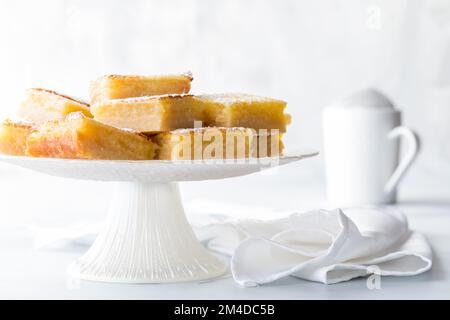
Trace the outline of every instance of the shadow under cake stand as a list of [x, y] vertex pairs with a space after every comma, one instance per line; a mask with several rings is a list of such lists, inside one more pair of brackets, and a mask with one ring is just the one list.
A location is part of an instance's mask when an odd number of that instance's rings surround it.
[[221, 276], [226, 270], [226, 265], [218, 258], [212, 254], [199, 242], [186, 218], [181, 200], [177, 181], [198, 181], [242, 176], [317, 155], [315, 151], [304, 151], [278, 158], [268, 158], [241, 160], [203, 161], [167, 161], [81, 160], [37, 158], [0, 155], [0, 161], [5, 162], [54, 176], [69, 178], [103, 181], [116, 181], [117, 183], [109, 209], [107, 221], [89, 250], [69, 267], [70, 276], [86, 280], [131, 283], [158, 283], [202, 280]]

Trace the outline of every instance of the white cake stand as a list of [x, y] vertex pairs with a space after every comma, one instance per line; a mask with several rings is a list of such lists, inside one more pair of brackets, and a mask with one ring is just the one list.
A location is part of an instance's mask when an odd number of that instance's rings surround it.
[[107, 222], [90, 249], [69, 267], [70, 276], [87, 280], [130, 283], [157, 283], [202, 280], [220, 276], [226, 271], [226, 266], [197, 240], [186, 218], [180, 197], [177, 181], [194, 181], [235, 177], [249, 174], [276, 166], [286, 164], [316, 155], [315, 151], [303, 151], [274, 160], [269, 158], [260, 159], [216, 161], [146, 161], [74, 160], [4, 156], [0, 156], [1, 161], [51, 175], [61, 177], [105, 181], [118, 181], [110, 206]]

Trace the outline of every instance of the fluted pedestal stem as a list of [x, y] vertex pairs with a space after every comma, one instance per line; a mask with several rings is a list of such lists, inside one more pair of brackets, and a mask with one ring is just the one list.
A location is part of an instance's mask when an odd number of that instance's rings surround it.
[[88, 280], [114, 282], [135, 283], [152, 283], [190, 281], [206, 279], [216, 277], [224, 273], [226, 269], [225, 265], [200, 244], [186, 219], [179, 192], [177, 183], [149, 183], [121, 182], [117, 185], [109, 211], [108, 221], [92, 246], [86, 254], [73, 263], [69, 269], [69, 273], [74, 277]]

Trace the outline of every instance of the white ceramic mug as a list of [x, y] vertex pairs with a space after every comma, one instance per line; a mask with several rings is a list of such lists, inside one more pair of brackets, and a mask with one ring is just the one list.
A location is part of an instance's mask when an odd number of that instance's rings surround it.
[[[376, 90], [364, 90], [325, 109], [323, 115], [324, 154], [325, 158], [328, 197], [330, 204], [338, 206], [349, 206], [365, 204], [384, 204], [396, 202], [397, 186], [415, 158], [419, 150], [419, 141], [417, 135], [411, 130], [401, 125], [401, 112], [395, 109], [391, 102], [384, 96]], [[406, 150], [401, 160], [399, 160], [399, 138], [403, 138], [406, 145]]]

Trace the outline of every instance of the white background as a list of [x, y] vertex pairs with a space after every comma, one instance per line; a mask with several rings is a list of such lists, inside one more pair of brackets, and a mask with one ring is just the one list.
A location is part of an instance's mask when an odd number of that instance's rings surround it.
[[[246, 92], [286, 99], [293, 121], [284, 140], [289, 147], [310, 147], [321, 150], [321, 111], [329, 103], [358, 89], [374, 86], [385, 92], [404, 113], [405, 124], [419, 132], [424, 150], [401, 186], [400, 201], [411, 218], [411, 226], [427, 235], [438, 253], [433, 272], [415, 280], [429, 286], [420, 292], [448, 293], [448, 275], [444, 274], [442, 259], [448, 259], [447, 240], [450, 187], [450, 1], [418, 0], [234, 0], [221, 1], [201, 0], [103, 0], [99, 1], [51, 0], [0, 0], [0, 117], [13, 115], [26, 87], [44, 87], [86, 99], [89, 81], [105, 73], [150, 74], [192, 71], [194, 75], [193, 92]], [[2, 254], [8, 262], [0, 270], [3, 276], [0, 297], [60, 297], [64, 294], [64, 266], [79, 254], [37, 253], [32, 250], [32, 237], [13, 240], [36, 227], [64, 226], [104, 220], [112, 184], [55, 178], [0, 164], [0, 227], [6, 227], [14, 235], [2, 239]], [[261, 214], [270, 207], [280, 212], [325, 206], [322, 156], [267, 173], [223, 181], [184, 183], [181, 189], [188, 213], [195, 210], [206, 200], [214, 202], [218, 212], [242, 216], [251, 212]], [[336, 291], [336, 297], [346, 297], [337, 285], [326, 288], [310, 285], [313, 290], [301, 292], [294, 283], [293, 292], [318, 294], [323, 298]], [[395, 289], [405, 288], [404, 294], [416, 295], [404, 279], [400, 287], [395, 280], [385, 285], [393, 290], [380, 292], [380, 297], [402, 297]], [[79, 293], [81, 297], [107, 296], [110, 289], [90, 283], [87, 290]], [[285, 287], [262, 288], [263, 297], [280, 297]], [[155, 297], [178, 297], [168, 289], [154, 286]], [[232, 291], [230, 297], [243, 297], [250, 291]], [[210, 297], [211, 287], [203, 286], [205, 291], [195, 297]], [[126, 287], [131, 292], [149, 289]], [[117, 293], [124, 294], [123, 287], [114, 287]], [[34, 271], [29, 273], [30, 264]]]

